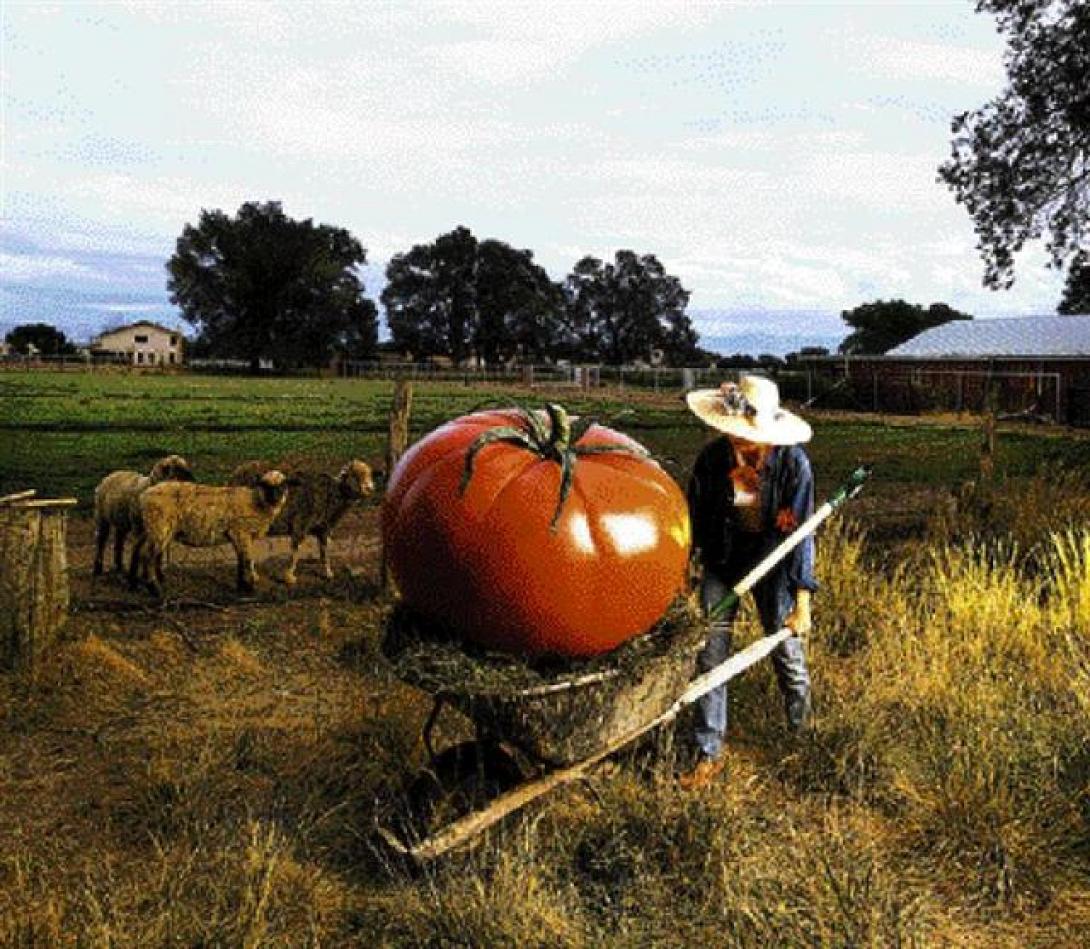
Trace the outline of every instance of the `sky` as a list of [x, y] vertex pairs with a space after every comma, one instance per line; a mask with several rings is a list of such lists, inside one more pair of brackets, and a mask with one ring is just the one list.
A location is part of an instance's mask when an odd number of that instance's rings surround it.
[[975, 13], [973, 0], [834, 2], [491, 2], [24, 2], [4, 0], [0, 12], [0, 327], [42, 319], [85, 339], [106, 325], [143, 318], [179, 324], [167, 292], [164, 266], [182, 229], [208, 207], [234, 213], [245, 200], [280, 200], [287, 215], [348, 228], [369, 251], [364, 285], [376, 300], [389, 258], [457, 226], [530, 250], [555, 280], [587, 254], [609, 259], [621, 247], [655, 255], [691, 294], [689, 312], [704, 341], [727, 351], [782, 351], [802, 345], [833, 345], [847, 331], [838, 314], [869, 300], [899, 298], [924, 305], [941, 301], [980, 317], [1054, 312], [1064, 282], [1037, 246], [1018, 257], [1016, 286], [1002, 293], [984, 289], [971, 219], [935, 175], [950, 149], [950, 119], [995, 97], [1004, 85], [1003, 45], [990, 16]]

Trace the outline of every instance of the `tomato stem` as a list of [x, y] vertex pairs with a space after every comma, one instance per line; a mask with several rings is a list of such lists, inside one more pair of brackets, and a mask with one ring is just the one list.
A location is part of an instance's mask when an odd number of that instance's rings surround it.
[[548, 403], [545, 408], [550, 420], [551, 426], [548, 448], [551, 454], [559, 460], [568, 452], [571, 436], [571, 424], [570, 417], [565, 409], [558, 404]]
[[[565, 504], [573, 488], [576, 462], [579, 456], [603, 454], [621, 454], [640, 459], [647, 458], [649, 454], [644, 450], [622, 445], [598, 444], [583, 446], [573, 444], [573, 426], [568, 412], [559, 404], [549, 403], [544, 407], [550, 423], [547, 431], [539, 415], [531, 410], [522, 408], [516, 409], [523, 425], [522, 430], [507, 426], [489, 430], [478, 436], [467, 450], [459, 492], [464, 493], [468, 487], [473, 474], [476, 457], [487, 445], [502, 442], [519, 446], [543, 458], [556, 461], [562, 470], [558, 502], [550, 522], [550, 531], [555, 533]], [[574, 441], [578, 443], [594, 422], [580, 419]]]

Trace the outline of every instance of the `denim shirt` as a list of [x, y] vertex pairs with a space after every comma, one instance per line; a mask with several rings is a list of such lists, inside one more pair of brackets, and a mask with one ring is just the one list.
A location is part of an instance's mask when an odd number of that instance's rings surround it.
[[[738, 528], [730, 473], [738, 466], [731, 439], [724, 436], [706, 445], [697, 458], [688, 484], [687, 495], [693, 532], [693, 543], [704, 565], [730, 574], [736, 572], [730, 568], [740, 560], [755, 562], [814, 513], [814, 484], [810, 461], [801, 446], [776, 446], [770, 450], [760, 474], [764, 531], [757, 552]], [[780, 565], [793, 587], [814, 591], [818, 586], [814, 578], [814, 540], [811, 534], [791, 551]]]

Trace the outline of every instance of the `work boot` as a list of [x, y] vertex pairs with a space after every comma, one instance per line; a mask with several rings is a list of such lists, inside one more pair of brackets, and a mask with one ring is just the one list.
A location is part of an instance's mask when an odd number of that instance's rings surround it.
[[692, 769], [678, 776], [678, 786], [685, 791], [693, 791], [700, 790], [708, 786], [726, 767], [726, 758], [722, 755], [715, 759], [702, 754]]
[[809, 724], [812, 712], [812, 707], [809, 694], [802, 696], [793, 696], [786, 701], [785, 705], [789, 731], [797, 733], [804, 731]]

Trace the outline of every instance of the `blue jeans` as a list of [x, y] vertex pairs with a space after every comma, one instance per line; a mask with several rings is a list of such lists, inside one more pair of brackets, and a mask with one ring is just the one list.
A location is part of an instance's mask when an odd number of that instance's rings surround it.
[[[771, 657], [779, 688], [783, 697], [789, 725], [794, 729], [801, 728], [810, 712], [810, 680], [803, 646], [799, 637], [791, 637], [773, 651]], [[795, 605], [795, 592], [784, 570], [774, 570], [751, 589], [765, 635], [778, 632]], [[696, 741], [700, 752], [714, 759], [721, 754], [728, 718], [727, 684], [702, 696], [697, 703]], [[707, 672], [727, 659], [731, 652], [731, 628], [738, 606], [710, 623], [708, 640], [698, 657], [699, 672]], [[701, 589], [701, 603], [705, 613], [735, 585], [712, 569], [706, 568]]]

